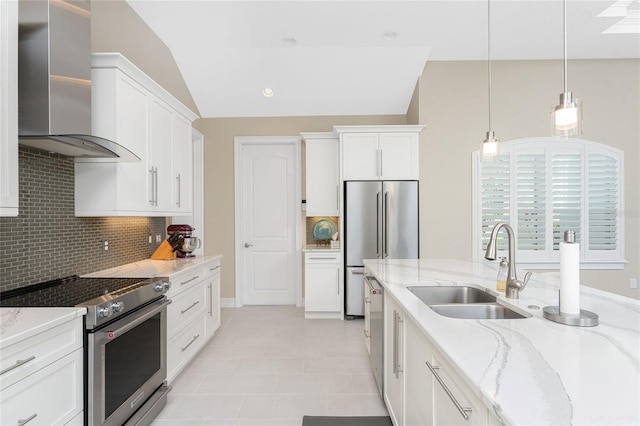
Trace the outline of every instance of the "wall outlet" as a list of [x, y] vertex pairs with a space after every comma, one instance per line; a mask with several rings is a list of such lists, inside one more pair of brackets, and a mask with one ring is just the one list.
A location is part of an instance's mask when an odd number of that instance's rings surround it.
[[109, 250], [109, 242], [106, 240], [104, 240], [103, 243], [103, 251], [105, 251], [105, 252]]
[[156, 236], [156, 243], [160, 243], [161, 241], [161, 235], [159, 234], [157, 235]]
[[153, 236], [151, 235], [149, 235], [148, 239], [148, 243], [151, 244], [152, 244], [153, 240]]
[[635, 278], [631, 278], [630, 281], [630, 288], [632, 289], [636, 289], [637, 287], [637, 279]]

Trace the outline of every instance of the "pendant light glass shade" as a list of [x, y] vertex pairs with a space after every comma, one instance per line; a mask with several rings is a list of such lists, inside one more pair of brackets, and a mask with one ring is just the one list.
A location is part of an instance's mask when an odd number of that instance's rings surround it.
[[552, 109], [552, 134], [558, 137], [579, 137], [582, 133], [582, 109], [581, 100], [573, 98], [572, 92], [568, 91], [567, 86], [567, 42], [566, 19], [566, 0], [563, 0], [563, 30], [564, 84], [564, 92], [559, 95], [560, 103]]
[[491, 128], [491, 64], [490, 21], [491, 12], [490, 7], [490, 0], [487, 0], [487, 50], [488, 54], [487, 65], [488, 87], [488, 121], [489, 129], [486, 133], [486, 138], [481, 143], [481, 156], [484, 161], [489, 161], [494, 159], [499, 153], [499, 142]]
[[495, 135], [493, 131], [488, 131], [486, 134], [486, 138], [482, 141], [481, 146], [481, 150], [482, 158], [486, 160], [490, 160], [494, 158], [498, 155], [499, 147], [499, 140], [495, 138]]

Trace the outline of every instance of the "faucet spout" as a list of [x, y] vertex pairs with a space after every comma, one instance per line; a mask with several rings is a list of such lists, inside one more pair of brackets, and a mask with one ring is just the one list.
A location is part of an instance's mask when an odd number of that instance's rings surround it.
[[499, 222], [494, 227], [491, 233], [484, 257], [489, 260], [495, 260], [497, 257], [497, 238], [499, 231], [503, 228], [506, 230], [508, 239], [508, 269], [506, 297], [515, 299], [519, 298], [519, 292], [524, 289], [530, 277], [531, 272], [526, 273], [524, 281], [519, 281], [516, 276], [515, 253], [515, 237], [512, 229], [506, 222]]

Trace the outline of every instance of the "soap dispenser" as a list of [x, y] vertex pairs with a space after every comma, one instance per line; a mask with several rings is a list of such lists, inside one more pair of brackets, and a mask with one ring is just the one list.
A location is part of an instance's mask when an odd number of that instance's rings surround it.
[[496, 288], [498, 291], [505, 292], [506, 290], [506, 284], [508, 276], [508, 269], [509, 263], [505, 257], [501, 257], [499, 268], [497, 276], [497, 284]]

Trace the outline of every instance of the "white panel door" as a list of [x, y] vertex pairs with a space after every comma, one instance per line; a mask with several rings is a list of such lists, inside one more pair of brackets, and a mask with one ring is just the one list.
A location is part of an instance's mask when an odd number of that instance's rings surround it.
[[296, 212], [296, 150], [293, 144], [245, 144], [242, 150], [242, 210], [241, 214], [242, 226], [242, 239], [236, 243], [242, 245], [244, 283], [240, 283], [244, 288], [244, 304], [255, 305], [296, 305], [296, 227], [299, 222]]

